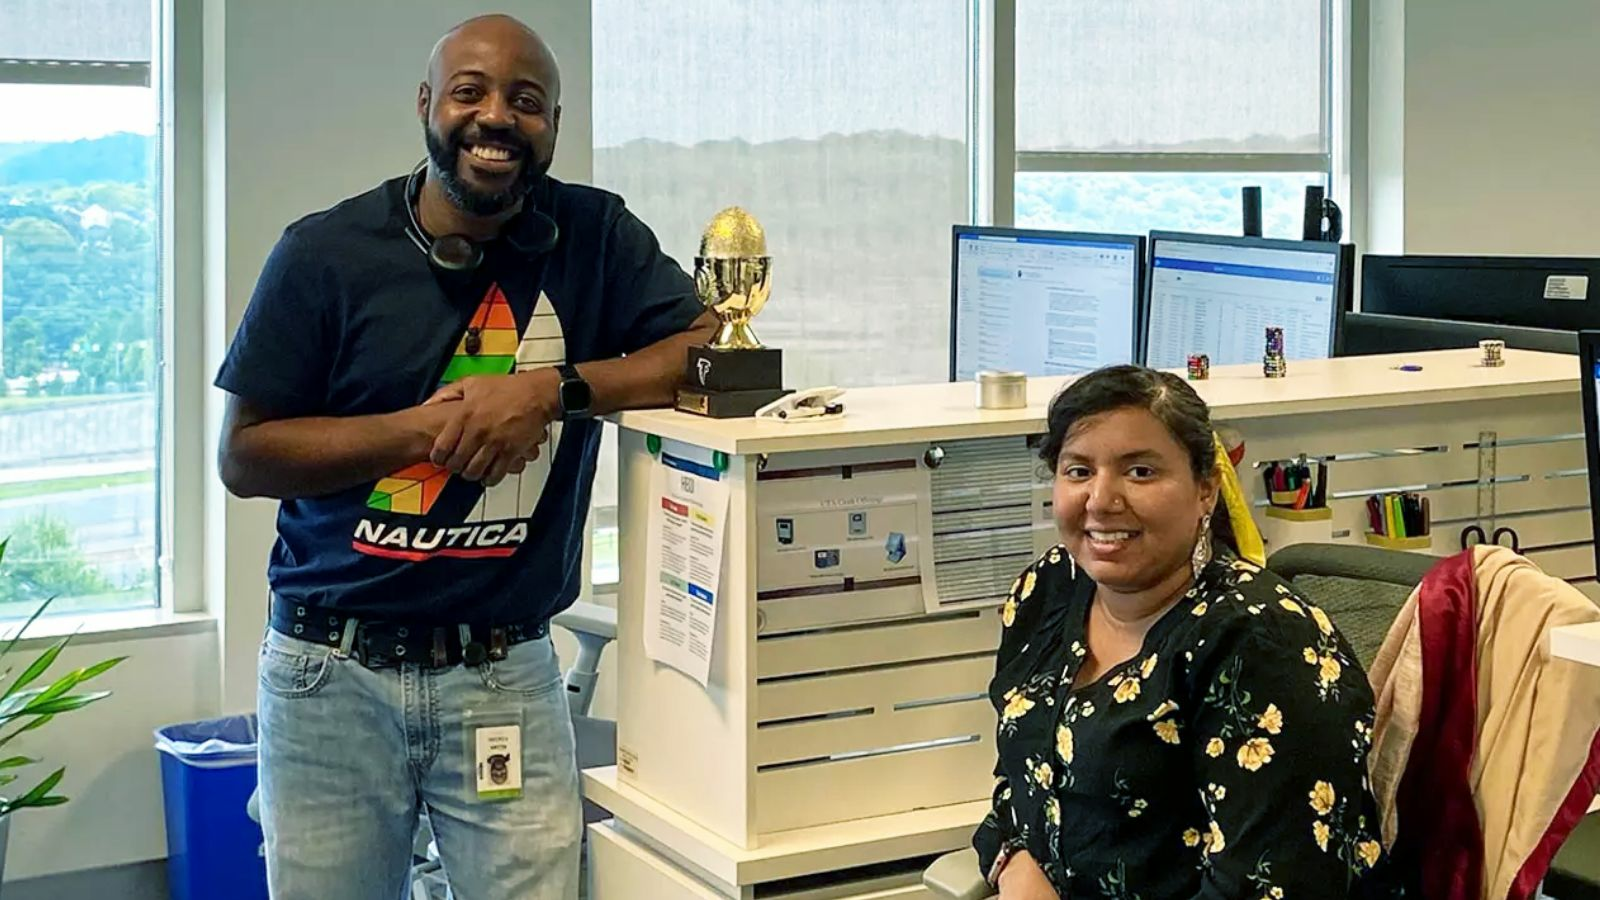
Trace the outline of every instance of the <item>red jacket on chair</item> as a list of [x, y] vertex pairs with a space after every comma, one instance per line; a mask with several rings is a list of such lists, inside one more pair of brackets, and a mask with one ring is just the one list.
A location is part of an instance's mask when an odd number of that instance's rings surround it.
[[1484, 545], [1441, 561], [1414, 591], [1391, 628], [1370, 673], [1378, 703], [1371, 766], [1373, 788], [1384, 814], [1384, 842], [1398, 857], [1419, 863], [1422, 894], [1427, 900], [1524, 900], [1533, 894], [1555, 854], [1600, 788], [1600, 669], [1549, 657], [1547, 633], [1551, 627], [1600, 621], [1600, 608], [1566, 582], [1550, 576], [1508, 548]]

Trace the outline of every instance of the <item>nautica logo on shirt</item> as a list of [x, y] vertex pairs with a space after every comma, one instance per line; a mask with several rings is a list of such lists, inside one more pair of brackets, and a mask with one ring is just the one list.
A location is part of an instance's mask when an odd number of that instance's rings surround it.
[[363, 518], [356, 526], [354, 546], [359, 551], [370, 555], [417, 561], [433, 557], [477, 558], [510, 556], [525, 541], [528, 534], [527, 523], [520, 521], [490, 523], [451, 527], [388, 525]]
[[[416, 561], [437, 557], [477, 558], [510, 556], [528, 538], [527, 524], [543, 492], [562, 435], [560, 422], [551, 425], [551, 436], [539, 459], [491, 488], [464, 484], [449, 470], [424, 462], [408, 466], [376, 482], [365, 504], [371, 512], [355, 525], [352, 548], [365, 555]], [[491, 285], [455, 347], [440, 385], [475, 375], [500, 375], [563, 364], [566, 357], [564, 331], [547, 296], [540, 292], [527, 327], [519, 336], [511, 307], [498, 285]], [[452, 493], [475, 488], [480, 494], [467, 515], [447, 514], [437, 503], [448, 487]]]

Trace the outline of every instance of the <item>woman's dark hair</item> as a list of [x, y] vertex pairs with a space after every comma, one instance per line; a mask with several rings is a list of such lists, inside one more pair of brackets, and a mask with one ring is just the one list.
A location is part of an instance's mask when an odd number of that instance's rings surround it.
[[[1058, 464], [1061, 449], [1074, 429], [1087, 418], [1122, 409], [1142, 409], [1161, 422], [1189, 457], [1192, 471], [1197, 480], [1215, 475], [1216, 456], [1213, 430], [1208, 407], [1185, 380], [1173, 374], [1135, 365], [1121, 365], [1097, 369], [1072, 382], [1052, 399], [1047, 418], [1048, 431], [1039, 456], [1054, 469]], [[1213, 539], [1229, 548], [1236, 548], [1225, 507], [1212, 516]]]

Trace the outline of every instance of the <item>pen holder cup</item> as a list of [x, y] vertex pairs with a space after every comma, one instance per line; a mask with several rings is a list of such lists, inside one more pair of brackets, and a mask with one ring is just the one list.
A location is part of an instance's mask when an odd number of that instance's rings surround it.
[[1270, 495], [1271, 502], [1274, 507], [1292, 507], [1299, 497], [1299, 490], [1295, 491], [1273, 491]]
[[1278, 507], [1267, 507], [1260, 523], [1260, 530], [1269, 553], [1290, 545], [1308, 543], [1332, 543], [1333, 520], [1332, 510], [1326, 507], [1296, 510]]
[[1366, 542], [1370, 545], [1388, 549], [1410, 551], [1421, 551], [1430, 550], [1432, 546], [1432, 540], [1431, 535], [1399, 538], [1368, 532], [1365, 535]]

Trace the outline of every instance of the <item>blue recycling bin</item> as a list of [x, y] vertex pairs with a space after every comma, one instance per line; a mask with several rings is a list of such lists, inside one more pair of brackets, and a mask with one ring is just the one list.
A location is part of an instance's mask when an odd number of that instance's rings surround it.
[[257, 735], [255, 715], [244, 715], [167, 726], [154, 732], [161, 768], [168, 853], [169, 888], [172, 900], [267, 900], [268, 896], [261, 828], [248, 816], [247, 805], [257, 783], [256, 743]]

